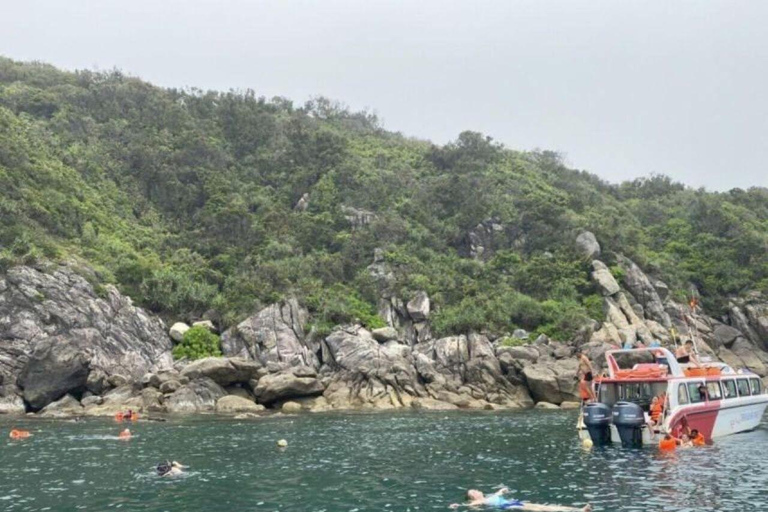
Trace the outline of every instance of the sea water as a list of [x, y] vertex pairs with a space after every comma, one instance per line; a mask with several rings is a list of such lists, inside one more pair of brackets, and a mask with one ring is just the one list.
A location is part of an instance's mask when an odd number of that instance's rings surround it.
[[[739, 512], [768, 511], [768, 426], [764, 423], [758, 430], [717, 440], [713, 446], [662, 453], [655, 449], [583, 448], [575, 433], [576, 411], [458, 412], [396, 412], [312, 414], [243, 420], [202, 417], [117, 424], [112, 420], [90, 419], [79, 422], [0, 418], [0, 511], [293, 511], [446, 511], [451, 503], [463, 501], [467, 487], [490, 491], [506, 485], [514, 498], [541, 503], [580, 505], [590, 501], [597, 511]], [[159, 478], [152, 468], [163, 460], [177, 460], [190, 468], [178, 478]], [[34, 436], [18, 442], [7, 437], [12, 427], [30, 429]], [[127, 424], [134, 436], [126, 442], [116, 436]], [[288, 441], [286, 449], [275, 446], [279, 438]]]

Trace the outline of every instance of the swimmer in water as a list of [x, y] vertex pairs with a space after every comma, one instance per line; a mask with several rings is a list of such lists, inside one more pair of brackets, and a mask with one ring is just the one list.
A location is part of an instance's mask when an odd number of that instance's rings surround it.
[[118, 437], [122, 440], [126, 440], [130, 439], [132, 435], [130, 430], [126, 428], [127, 429], [125, 429], [119, 433]]
[[543, 505], [519, 501], [519, 500], [505, 498], [503, 495], [509, 490], [505, 487], [493, 494], [486, 496], [480, 490], [471, 489], [467, 491], [467, 496], [468, 502], [464, 504], [451, 504], [450, 508], [455, 509], [464, 506], [473, 508], [478, 507], [490, 507], [503, 510], [516, 510], [546, 512], [588, 512], [592, 510], [592, 506], [588, 504], [581, 508], [559, 506]]
[[155, 468], [158, 475], [162, 477], [171, 476], [177, 476], [183, 473], [183, 471], [186, 467], [175, 461], [171, 462], [165, 461], [167, 462], [159, 463]]

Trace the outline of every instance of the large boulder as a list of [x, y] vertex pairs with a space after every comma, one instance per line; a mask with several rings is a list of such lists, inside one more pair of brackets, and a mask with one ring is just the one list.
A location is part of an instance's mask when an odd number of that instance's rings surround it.
[[23, 396], [33, 409], [40, 409], [70, 392], [84, 390], [88, 378], [89, 368], [88, 359], [83, 349], [85, 344], [94, 343], [94, 339], [101, 336], [95, 329], [81, 329], [70, 332], [73, 337], [64, 335], [45, 338], [37, 343], [19, 378], [19, 384], [23, 391]]
[[545, 363], [539, 363], [523, 367], [523, 373], [534, 401], [559, 404], [565, 401], [578, 400], [577, 389], [578, 384], [576, 379], [578, 362], [574, 359]]
[[583, 255], [585, 259], [592, 260], [600, 256], [601, 248], [594, 234], [588, 231], [582, 231], [576, 238], [576, 246], [579, 251]]
[[263, 411], [265, 408], [263, 405], [257, 404], [252, 401], [242, 397], [233, 395], [229, 395], [221, 398], [216, 402], [215, 409], [216, 413], [226, 414], [247, 413], [251, 413]]
[[6, 414], [9, 415], [19, 415], [24, 414], [26, 410], [23, 399], [16, 393], [16, 390], [11, 387], [0, 387], [0, 415]]
[[304, 330], [309, 313], [300, 306], [294, 298], [283, 303], [273, 304], [223, 333], [221, 342], [224, 355], [261, 361], [264, 365], [269, 362], [279, 363], [285, 366], [296, 366], [301, 365], [319, 368], [319, 363], [316, 353], [320, 346], [310, 341]]
[[322, 394], [325, 388], [321, 382], [315, 377], [303, 377], [297, 376], [290, 372], [284, 372], [280, 373], [267, 375], [259, 379], [258, 383], [254, 390], [254, 395], [259, 403], [266, 404], [270, 404], [279, 400], [284, 400], [301, 397], [313, 396]]
[[671, 325], [671, 320], [667, 312], [656, 288], [646, 274], [631, 260], [621, 255], [617, 255], [618, 262], [624, 271], [623, 282], [625, 286], [636, 300], [642, 305], [647, 318], [657, 321], [662, 325], [668, 329]]
[[[161, 320], [134, 306], [129, 298], [122, 295], [112, 286], [104, 286], [99, 292], [80, 274], [88, 274], [90, 270], [67, 263], [39, 269], [23, 266], [12, 267], [0, 280], [0, 377], [7, 382], [21, 382], [24, 396], [36, 410], [70, 392], [83, 388], [90, 372], [102, 372], [106, 384], [111, 376], [118, 374], [138, 381], [146, 372], [172, 366], [171, 344]], [[88, 279], [95, 280], [95, 276], [91, 274]]]
[[204, 377], [195, 380], [185, 385], [170, 395], [164, 400], [164, 404], [168, 412], [174, 414], [185, 414], [203, 412], [214, 412], [217, 401], [226, 395], [226, 391], [212, 380], [208, 378]]
[[372, 335], [378, 342], [383, 343], [392, 340], [396, 340], [398, 337], [398, 333], [396, 329], [390, 326], [376, 329], [372, 330]]
[[188, 365], [181, 371], [181, 375], [192, 380], [203, 377], [209, 378], [221, 386], [228, 386], [237, 383], [248, 383], [250, 380], [257, 379], [266, 373], [261, 363], [257, 361], [240, 358], [231, 358], [209, 357], [195, 361]]
[[185, 334], [191, 327], [185, 323], [181, 322], [175, 322], [169, 330], [169, 334], [173, 341], [178, 343], [182, 342]]
[[144, 402], [140, 385], [133, 383], [129, 383], [108, 391], [104, 396], [96, 400], [88, 400], [83, 403], [85, 406], [84, 414], [88, 416], [103, 416], [110, 417], [119, 412], [128, 410], [139, 411], [144, 411]]
[[603, 296], [610, 296], [618, 293], [620, 289], [619, 285], [606, 265], [598, 260], [592, 261], [593, 271], [590, 276]]
[[56, 418], [65, 417], [78, 416], [83, 414], [83, 407], [79, 401], [71, 395], [67, 394], [62, 398], [55, 402], [49, 404], [39, 412], [40, 416]]
[[421, 322], [428, 319], [430, 311], [430, 300], [426, 292], [420, 290], [407, 304], [407, 310], [409, 315], [414, 322]]

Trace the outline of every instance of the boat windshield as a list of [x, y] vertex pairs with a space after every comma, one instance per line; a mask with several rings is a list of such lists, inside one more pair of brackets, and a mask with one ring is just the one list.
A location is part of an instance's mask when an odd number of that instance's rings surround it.
[[648, 411], [653, 397], [659, 396], [666, 391], [667, 387], [666, 382], [628, 382], [624, 383], [608, 382], [604, 382], [600, 384], [598, 400], [603, 403], [609, 406], [613, 406], [616, 402], [623, 401], [633, 402], [639, 405], [646, 411]]

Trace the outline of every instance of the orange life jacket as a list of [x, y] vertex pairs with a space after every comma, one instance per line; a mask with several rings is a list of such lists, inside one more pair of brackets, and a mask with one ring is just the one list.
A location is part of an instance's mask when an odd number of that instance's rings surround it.
[[659, 444], [659, 449], [667, 451], [676, 449], [677, 443], [675, 439], [662, 439]]
[[662, 407], [660, 403], [659, 403], [652, 405], [650, 411], [650, 415], [651, 419], [655, 422], [657, 422], [660, 417], [662, 413]]
[[589, 388], [589, 384], [585, 381], [581, 380], [583, 381], [580, 381], [579, 386], [580, 396], [582, 400], [587, 400], [591, 398], [591, 394]]
[[701, 433], [697, 433], [699, 434], [692, 440], [694, 446], [704, 446], [706, 445], [706, 441], [704, 437]]

